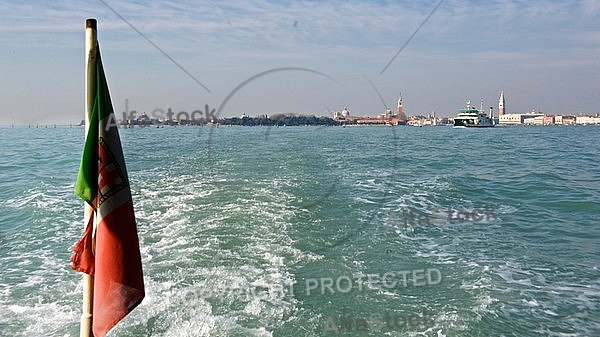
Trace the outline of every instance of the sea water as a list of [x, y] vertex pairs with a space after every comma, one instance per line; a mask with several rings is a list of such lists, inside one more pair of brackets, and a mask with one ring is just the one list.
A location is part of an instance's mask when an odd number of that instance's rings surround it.
[[[120, 130], [132, 191], [140, 241], [146, 291], [145, 301], [111, 331], [112, 336], [600, 336], [600, 127], [589, 126], [521, 127], [478, 130], [444, 127], [194, 127], [137, 128]], [[78, 336], [82, 298], [81, 274], [70, 269], [70, 250], [83, 231], [83, 204], [72, 193], [83, 143], [83, 128], [0, 128], [0, 336]]]

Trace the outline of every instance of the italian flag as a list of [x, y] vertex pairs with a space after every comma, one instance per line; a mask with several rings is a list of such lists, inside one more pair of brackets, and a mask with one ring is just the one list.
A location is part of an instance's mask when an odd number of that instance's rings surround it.
[[87, 134], [74, 193], [84, 200], [91, 209], [84, 235], [75, 245], [71, 259], [73, 269], [86, 273], [94, 276], [93, 299], [93, 332], [95, 337], [102, 337], [124, 317], [142, 302], [145, 295], [140, 251], [132, 200], [126, 168], [117, 126], [114, 122], [114, 114], [98, 46], [96, 50], [96, 77], [97, 87], [91, 116], [87, 125]]

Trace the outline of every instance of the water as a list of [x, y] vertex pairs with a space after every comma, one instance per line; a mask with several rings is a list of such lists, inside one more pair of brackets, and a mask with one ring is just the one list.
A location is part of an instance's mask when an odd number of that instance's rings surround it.
[[[600, 127], [577, 127], [503, 127], [484, 130], [396, 127], [240, 127], [202, 128], [198, 127], [121, 129], [139, 230], [147, 294], [144, 302], [112, 330], [112, 336], [600, 336], [600, 228], [597, 221], [600, 217]], [[72, 193], [82, 146], [83, 128], [50, 129], [0, 128], [0, 336], [77, 336], [81, 302], [81, 275], [69, 269], [70, 248], [83, 232], [82, 204]], [[409, 213], [415, 214], [414, 226], [404, 227], [404, 221]], [[449, 207], [452, 218], [444, 218]]]

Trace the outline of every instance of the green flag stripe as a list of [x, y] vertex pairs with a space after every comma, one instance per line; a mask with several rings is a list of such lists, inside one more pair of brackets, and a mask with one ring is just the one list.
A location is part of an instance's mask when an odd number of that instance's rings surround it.
[[89, 121], [87, 137], [84, 146], [77, 179], [75, 186], [75, 194], [96, 209], [95, 200], [97, 196], [98, 182], [98, 145], [100, 121], [105, 118], [109, 117], [112, 112], [112, 106], [101, 60], [99, 46], [97, 46], [97, 51], [96, 55], [97, 59], [96, 66], [97, 88], [91, 115]]

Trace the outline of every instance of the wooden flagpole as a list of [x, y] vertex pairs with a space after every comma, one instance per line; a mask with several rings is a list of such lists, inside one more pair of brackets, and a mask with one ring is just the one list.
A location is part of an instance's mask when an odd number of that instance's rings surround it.
[[[96, 93], [96, 59], [97, 37], [97, 23], [96, 19], [86, 18], [85, 43], [85, 139], [89, 130], [93, 104]], [[94, 280], [93, 276], [83, 273], [83, 299], [82, 312], [80, 324], [80, 337], [93, 337], [92, 327], [93, 315], [92, 311], [93, 305], [93, 296]], [[84, 216], [84, 229], [88, 225], [90, 217], [95, 216], [92, 207], [87, 203], [85, 203]]]

